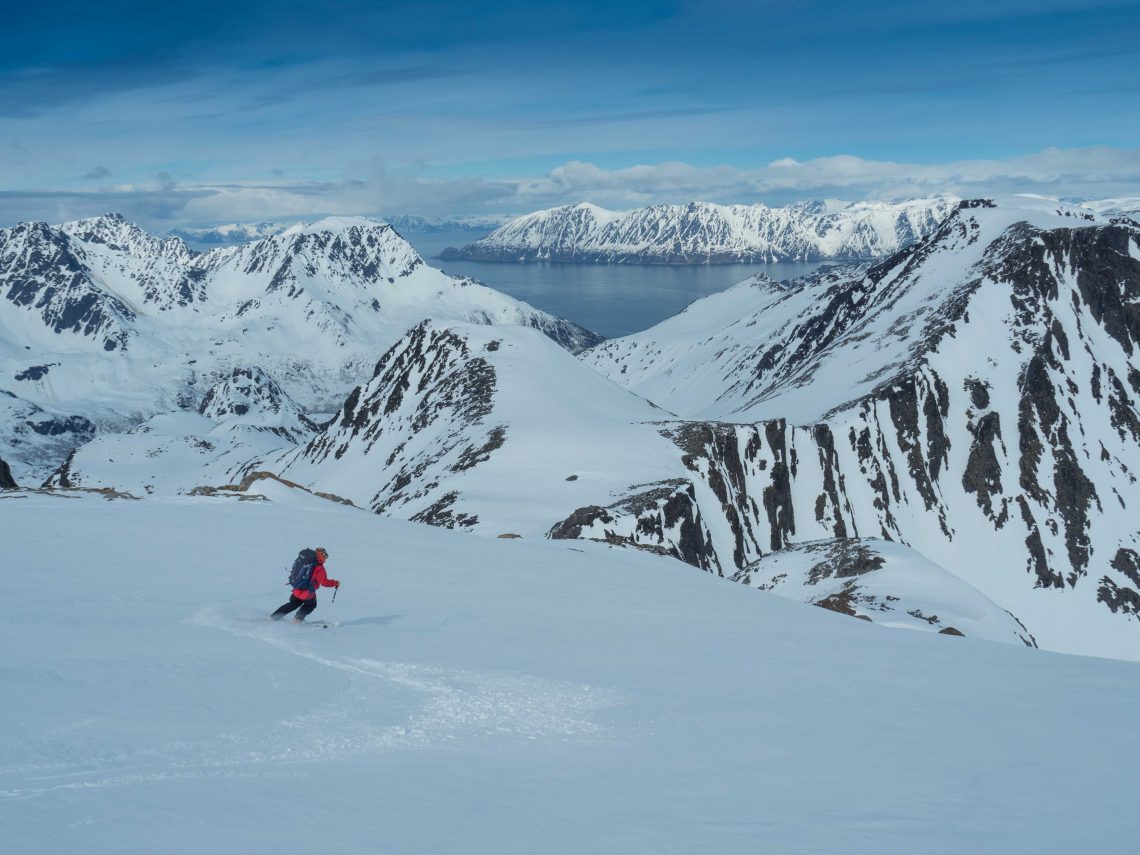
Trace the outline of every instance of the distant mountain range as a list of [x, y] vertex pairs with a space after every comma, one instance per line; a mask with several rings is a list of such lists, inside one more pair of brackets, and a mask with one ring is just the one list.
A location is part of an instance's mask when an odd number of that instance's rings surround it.
[[[463, 286], [446, 291], [423, 321], [395, 338], [366, 378], [317, 416], [298, 382], [256, 347], [231, 354], [235, 367], [194, 388], [182, 411], [156, 415], [125, 433], [101, 429], [50, 476], [54, 487], [114, 488], [131, 492], [248, 495], [266, 480], [405, 519], [496, 536], [593, 540], [668, 556], [715, 575], [884, 624], [1010, 641], [1074, 652], [1140, 658], [1140, 534], [1135, 524], [1140, 464], [1140, 224], [1045, 200], [962, 201], [926, 237], [880, 261], [833, 268], [784, 284], [759, 276], [699, 302], [655, 328], [572, 355], [584, 341], [570, 330], [544, 335], [524, 322], [491, 326], [457, 320]], [[240, 271], [257, 265], [260, 296], [339, 290], [347, 249], [372, 244], [363, 234], [334, 249], [340, 229], [321, 227], [318, 254], [303, 253], [278, 281], [276, 245], [242, 250]], [[384, 248], [384, 274], [405, 269], [407, 252], [383, 230], [369, 233]], [[369, 305], [344, 301], [341, 323], [370, 312]], [[154, 270], [181, 256], [175, 244], [152, 258]], [[62, 254], [50, 269], [63, 276], [72, 268]], [[200, 300], [191, 277], [187, 305]], [[329, 324], [315, 307], [303, 315]]]
[[485, 237], [459, 249], [448, 248], [440, 258], [492, 261], [669, 264], [705, 264], [802, 260], [863, 260], [884, 257], [930, 233], [953, 209], [958, 200], [948, 197], [893, 203], [804, 202], [778, 209], [760, 205], [723, 205], [695, 202], [685, 205], [658, 205], [620, 213], [585, 204], [555, 208], [516, 218]]

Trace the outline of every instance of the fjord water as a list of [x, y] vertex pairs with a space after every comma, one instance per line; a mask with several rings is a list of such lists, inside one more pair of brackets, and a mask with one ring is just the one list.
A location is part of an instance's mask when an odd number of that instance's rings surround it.
[[404, 235], [427, 262], [453, 276], [470, 276], [497, 290], [611, 338], [642, 331], [678, 313], [694, 300], [719, 292], [762, 271], [777, 280], [786, 280], [812, 272], [826, 262], [794, 262], [706, 265], [611, 265], [559, 263], [502, 263], [459, 260], [442, 261], [436, 257], [445, 247], [466, 245], [482, 235], [472, 232], [442, 232]]

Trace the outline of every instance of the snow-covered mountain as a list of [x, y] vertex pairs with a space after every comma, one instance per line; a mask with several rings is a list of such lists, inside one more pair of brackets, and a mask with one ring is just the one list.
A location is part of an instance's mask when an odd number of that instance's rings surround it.
[[512, 220], [484, 238], [462, 248], [444, 250], [440, 258], [494, 261], [548, 261], [608, 263], [693, 264], [832, 259], [839, 260], [870, 259], [886, 256], [930, 233], [953, 209], [957, 200], [948, 196], [897, 203], [816, 201], [772, 209], [763, 205], [723, 205], [695, 202], [685, 205], [657, 205], [626, 212], [612, 212], [586, 203], [541, 211]]
[[[778, 545], [826, 537], [881, 537], [910, 545], [1020, 617], [1042, 643], [1093, 652], [1110, 648], [1140, 650], [1140, 536], [1132, 519], [1140, 499], [1133, 474], [1140, 465], [1139, 367], [1136, 348], [1140, 340], [1140, 228], [1096, 220], [1092, 214], [1042, 201], [967, 202], [929, 238], [874, 267], [832, 270], [783, 286], [758, 278], [702, 301], [654, 329], [592, 349], [582, 357], [606, 376], [684, 417], [749, 423], [676, 433], [695, 473], [741, 511], [739, 568]], [[605, 527], [626, 537], [638, 537], [640, 517], [612, 515]], [[766, 512], [747, 512], [762, 499]]]
[[167, 233], [167, 237], [176, 237], [188, 243], [210, 248], [236, 245], [276, 235], [290, 227], [292, 223], [262, 221], [253, 223], [235, 223], [204, 227], [190, 227], [170, 229]]
[[464, 217], [444, 218], [435, 216], [400, 215], [382, 218], [400, 232], [406, 234], [452, 232], [470, 231], [486, 234], [514, 219], [508, 216], [482, 216], [476, 215]]
[[[252, 243], [196, 255], [178, 238], [157, 239], [115, 214], [53, 227], [37, 222], [0, 231], [0, 383], [34, 408], [83, 416], [99, 426], [117, 428], [162, 411], [197, 408], [208, 387], [238, 367], [258, 365], [307, 411], [331, 411], [366, 373], [378, 354], [425, 317], [490, 324], [518, 324], [535, 327], [574, 351], [598, 342], [600, 337], [466, 278], [454, 278], [428, 266], [389, 225], [360, 218], [327, 219], [311, 225], [298, 225]], [[38, 462], [9, 445], [5, 457], [13, 467], [37, 469]], [[11, 422], [6, 419], [1, 433], [10, 440]]]

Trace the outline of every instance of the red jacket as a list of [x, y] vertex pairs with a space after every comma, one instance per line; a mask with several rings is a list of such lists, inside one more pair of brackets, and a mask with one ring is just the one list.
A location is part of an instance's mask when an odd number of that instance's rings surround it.
[[[328, 578], [326, 571], [319, 557], [318, 562], [313, 572], [311, 579], [311, 583], [314, 587], [336, 587], [340, 585], [338, 580]], [[296, 588], [292, 593], [295, 598], [302, 600], [307, 600], [316, 597], [315, 589], [311, 591], [306, 589]]]

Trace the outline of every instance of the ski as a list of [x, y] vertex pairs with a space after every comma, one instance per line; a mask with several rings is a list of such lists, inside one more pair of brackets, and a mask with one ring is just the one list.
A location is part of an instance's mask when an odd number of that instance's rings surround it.
[[302, 621], [301, 625], [313, 627], [317, 627], [326, 629], [339, 627], [342, 624], [338, 621], [325, 621], [322, 620], [318, 621]]

